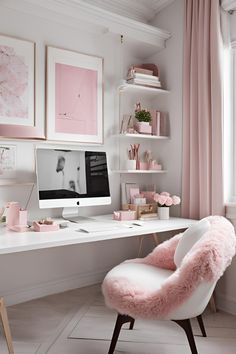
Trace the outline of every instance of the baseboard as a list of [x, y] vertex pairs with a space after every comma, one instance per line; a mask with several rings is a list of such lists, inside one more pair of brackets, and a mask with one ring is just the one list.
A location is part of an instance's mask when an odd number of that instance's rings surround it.
[[217, 309], [224, 311], [231, 314], [236, 315], [236, 299], [230, 296], [224, 295], [226, 294], [218, 293], [217, 291], [216, 296], [216, 303]]
[[109, 269], [105, 269], [96, 272], [80, 273], [69, 277], [43, 283], [40, 283], [32, 287], [26, 287], [23, 289], [16, 289], [5, 293], [1, 291], [1, 297], [4, 297], [5, 302], [9, 306], [39, 298], [50, 295], [74, 289], [101, 283]]

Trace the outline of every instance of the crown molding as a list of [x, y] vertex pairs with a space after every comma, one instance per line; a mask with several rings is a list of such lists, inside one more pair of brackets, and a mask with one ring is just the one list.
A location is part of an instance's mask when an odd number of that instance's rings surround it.
[[236, 10], [236, 0], [222, 0], [221, 5], [222, 6], [224, 10], [229, 11]]
[[94, 26], [96, 33], [98, 28], [100, 33], [108, 33], [122, 35], [130, 40], [131, 39], [140, 43], [141, 42], [154, 46], [160, 49], [165, 47], [165, 42], [170, 36], [169, 32], [147, 24], [139, 22], [97, 7], [80, 0], [21, 0], [20, 2], [17, 0], [1, 0], [1, 5], [12, 9], [36, 16], [46, 18], [52, 21], [60, 22], [66, 25], [82, 28], [80, 27], [84, 25], [85, 30], [89, 25], [92, 29]]
[[95, 6], [112, 12], [141, 22], [147, 23], [154, 19], [157, 13], [170, 4], [176, 0], [117, 0], [82, 0], [85, 2]]

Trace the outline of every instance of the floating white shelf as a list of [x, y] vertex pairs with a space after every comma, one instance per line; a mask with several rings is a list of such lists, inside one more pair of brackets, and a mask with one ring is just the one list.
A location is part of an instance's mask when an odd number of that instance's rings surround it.
[[111, 172], [115, 173], [126, 174], [162, 174], [168, 172], [165, 170], [114, 170]]
[[32, 186], [36, 183], [34, 182], [25, 182], [9, 181], [0, 181], [0, 187], [7, 186]]
[[117, 137], [126, 138], [133, 138], [142, 139], [159, 140], [166, 140], [170, 138], [167, 136], [159, 136], [144, 134], [140, 134], [124, 133], [120, 133], [122, 134], [118, 134]]
[[158, 88], [154, 88], [146, 86], [131, 84], [125, 83], [121, 85], [118, 88], [121, 93], [125, 92], [138, 93], [146, 94], [149, 96], [154, 96], [162, 94], [167, 94], [171, 92], [169, 91], [164, 89]]

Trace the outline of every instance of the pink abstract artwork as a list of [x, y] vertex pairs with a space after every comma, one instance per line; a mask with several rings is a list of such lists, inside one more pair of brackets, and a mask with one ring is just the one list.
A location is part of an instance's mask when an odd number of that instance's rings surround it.
[[9, 118], [9, 124], [11, 124], [11, 118], [28, 119], [29, 116], [28, 111], [28, 67], [24, 61], [24, 58], [21, 56], [16, 54], [14, 48], [4, 45], [0, 45], [0, 117]]
[[73, 134], [96, 135], [98, 134], [97, 110], [98, 102], [97, 104], [98, 88], [98, 74], [96, 70], [88, 69], [71, 65], [56, 63], [55, 66], [55, 132], [60, 133]]

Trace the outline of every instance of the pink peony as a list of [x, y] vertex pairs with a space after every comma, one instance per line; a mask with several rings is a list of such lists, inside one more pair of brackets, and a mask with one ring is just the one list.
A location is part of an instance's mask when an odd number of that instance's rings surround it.
[[165, 205], [166, 202], [168, 197], [165, 195], [159, 195], [157, 202], [162, 206]]
[[165, 192], [161, 192], [160, 195], [163, 195], [169, 197], [170, 195], [170, 193], [163, 191]]
[[180, 204], [181, 200], [180, 197], [179, 197], [175, 195], [172, 196], [173, 204], [174, 205], [176, 205]]
[[158, 202], [158, 199], [160, 195], [157, 193], [155, 193], [153, 197], [153, 200], [157, 202]]
[[173, 204], [173, 201], [171, 197], [169, 195], [166, 200], [165, 205], [169, 207], [170, 206]]

